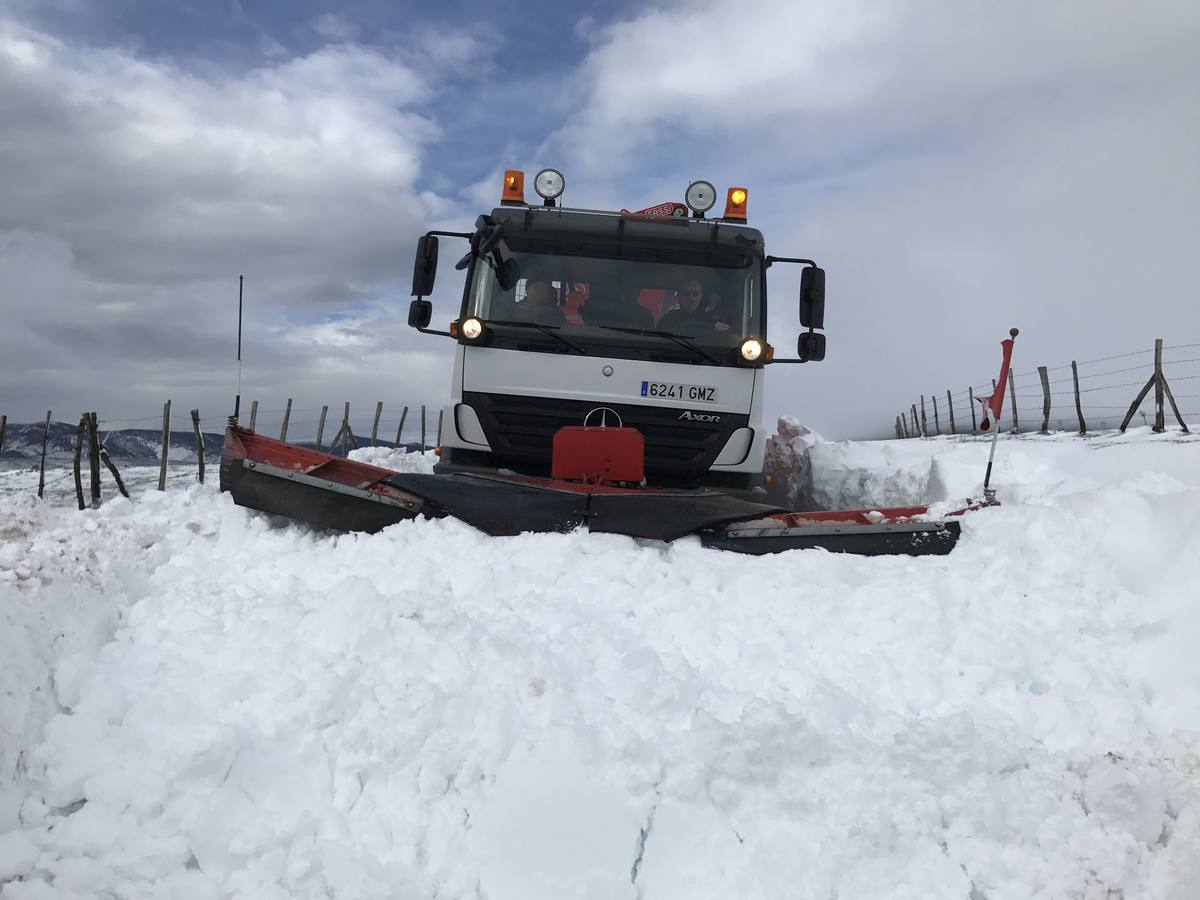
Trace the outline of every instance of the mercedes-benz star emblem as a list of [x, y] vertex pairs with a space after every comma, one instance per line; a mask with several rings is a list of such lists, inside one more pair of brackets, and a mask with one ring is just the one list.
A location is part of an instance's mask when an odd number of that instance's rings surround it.
[[602, 369], [602, 374], [607, 377], [612, 375], [614, 371], [612, 365], [605, 365]]

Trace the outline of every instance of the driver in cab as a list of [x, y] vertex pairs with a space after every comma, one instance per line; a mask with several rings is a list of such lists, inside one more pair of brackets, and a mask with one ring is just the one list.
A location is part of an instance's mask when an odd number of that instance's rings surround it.
[[548, 280], [528, 280], [525, 291], [525, 298], [516, 306], [520, 320], [533, 322], [543, 325], [562, 327], [567, 324], [565, 316], [559, 308], [555, 290]]
[[711, 325], [711, 320], [706, 312], [704, 304], [704, 289], [700, 282], [693, 278], [683, 282], [675, 291], [675, 302], [657, 323], [657, 330], [672, 332], [685, 325], [696, 323]]

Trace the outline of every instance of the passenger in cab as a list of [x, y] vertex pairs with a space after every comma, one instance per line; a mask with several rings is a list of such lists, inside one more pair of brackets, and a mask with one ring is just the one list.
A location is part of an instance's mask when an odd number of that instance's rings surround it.
[[656, 326], [658, 330], [671, 332], [685, 325], [694, 324], [711, 324], [711, 319], [707, 317], [704, 304], [704, 288], [697, 279], [687, 279], [675, 290], [675, 302], [662, 317]]
[[521, 319], [544, 325], [561, 327], [566, 325], [566, 318], [558, 307], [556, 292], [551, 283], [545, 280], [531, 280], [527, 282], [524, 299], [518, 306]]

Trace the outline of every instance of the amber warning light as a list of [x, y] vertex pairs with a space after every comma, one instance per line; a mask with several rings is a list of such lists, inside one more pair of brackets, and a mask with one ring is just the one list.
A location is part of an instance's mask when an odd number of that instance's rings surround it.
[[745, 188], [735, 187], [728, 190], [726, 207], [723, 219], [729, 220], [746, 221], [747, 217], [747, 207], [748, 193]]
[[502, 205], [524, 204], [524, 173], [519, 170], [506, 170], [504, 174], [501, 201]]

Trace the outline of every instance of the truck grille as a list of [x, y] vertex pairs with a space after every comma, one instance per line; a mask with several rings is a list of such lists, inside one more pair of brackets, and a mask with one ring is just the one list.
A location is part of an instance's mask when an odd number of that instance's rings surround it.
[[[599, 404], [593, 402], [471, 392], [464, 392], [463, 401], [474, 409], [490, 444], [495, 465], [530, 475], [548, 476], [550, 472], [553, 435], [562, 427], [582, 425], [584, 417]], [[679, 419], [686, 409], [605, 403], [618, 413], [624, 425], [638, 429], [645, 439], [645, 469], [647, 482], [666, 486], [689, 487], [697, 486], [734, 431], [748, 425], [748, 415], [721, 412], [719, 422], [707, 423]], [[589, 424], [598, 424], [595, 415]]]

